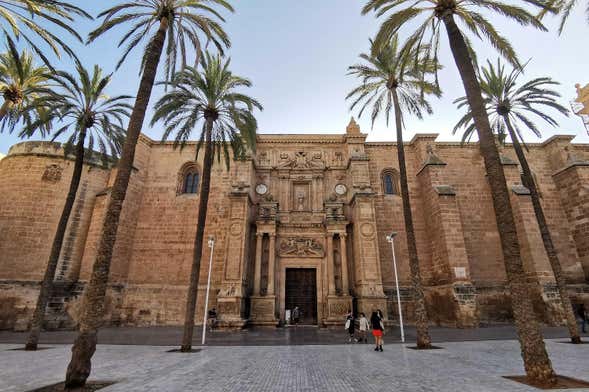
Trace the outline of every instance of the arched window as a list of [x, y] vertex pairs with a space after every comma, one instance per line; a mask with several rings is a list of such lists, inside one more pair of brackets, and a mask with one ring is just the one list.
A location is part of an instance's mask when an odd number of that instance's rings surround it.
[[178, 173], [178, 177], [177, 194], [197, 194], [199, 190], [200, 180], [200, 172], [199, 168], [197, 164], [193, 162], [188, 162], [183, 165]]
[[398, 181], [398, 175], [396, 170], [392, 169], [385, 169], [382, 173], [382, 190], [385, 195], [398, 195], [398, 189], [397, 185]]
[[184, 188], [183, 193], [190, 194], [196, 194], [198, 191], [199, 181], [200, 177], [198, 172], [190, 172], [186, 174], [184, 184]]

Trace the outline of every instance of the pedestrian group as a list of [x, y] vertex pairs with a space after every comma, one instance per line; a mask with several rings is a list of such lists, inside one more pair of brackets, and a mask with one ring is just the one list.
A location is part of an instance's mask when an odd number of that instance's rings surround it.
[[356, 320], [352, 311], [350, 309], [347, 314], [344, 328], [348, 331], [349, 337], [349, 342], [368, 343], [367, 335], [369, 330], [372, 329], [372, 334], [375, 339], [375, 346], [374, 351], [383, 352], [383, 346], [384, 325], [383, 321], [384, 319], [382, 311], [378, 309], [379, 310], [373, 311], [369, 321], [364, 313], [360, 313], [360, 316], [358, 320], [358, 333], [356, 336]]

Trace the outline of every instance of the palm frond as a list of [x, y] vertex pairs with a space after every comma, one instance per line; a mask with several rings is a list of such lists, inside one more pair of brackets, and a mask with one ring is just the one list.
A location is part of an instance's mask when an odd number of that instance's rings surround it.
[[242, 159], [246, 152], [255, 150], [257, 123], [253, 111], [263, 109], [261, 104], [255, 99], [237, 90], [241, 88], [251, 86], [251, 81], [233, 74], [229, 69], [230, 59], [224, 59], [219, 55], [213, 55], [206, 50], [200, 58], [199, 67], [188, 66], [174, 74], [170, 81], [158, 83], [170, 87], [161, 99], [155, 103], [152, 125], [161, 122], [164, 127], [162, 142], [173, 136], [175, 148], [183, 148], [197, 130], [201, 132], [197, 136], [197, 155], [204, 144], [207, 118], [213, 120], [212, 136], [213, 150], [218, 163], [222, 157], [228, 169], [231, 159]]
[[[546, 109], [551, 109], [562, 115], [568, 116], [569, 111], [557, 101], [561, 94], [550, 88], [560, 84], [549, 77], [536, 78], [528, 81], [519, 81], [523, 73], [523, 68], [514, 68], [509, 72], [498, 58], [496, 64], [488, 61], [486, 66], [481, 69], [480, 76], [480, 84], [485, 105], [494, 133], [498, 135], [504, 135], [508, 123], [513, 126], [521, 142], [525, 144], [521, 134], [522, 129], [526, 129], [538, 137], [542, 136], [541, 132], [530, 116], [536, 117], [552, 126], [557, 126], [558, 122]], [[467, 103], [466, 97], [461, 97], [454, 101], [459, 109], [466, 109], [466, 112], [453, 129], [453, 135], [462, 129], [464, 129], [463, 140], [470, 138], [475, 131], [473, 119]]]
[[164, 72], [166, 76], [166, 81], [170, 80], [178, 68], [183, 69], [189, 62], [187, 57], [189, 53], [195, 52], [194, 64], [198, 63], [202, 55], [203, 41], [212, 43], [220, 53], [230, 46], [230, 40], [219, 22], [224, 22], [223, 15], [212, 6], [216, 6], [231, 13], [234, 9], [226, 0], [137, 0], [132, 2], [121, 3], [106, 10], [99, 14], [99, 18], [103, 18], [101, 25], [89, 34], [88, 43], [92, 42], [109, 31], [127, 24], [131, 25], [119, 41], [117, 46], [123, 48], [123, 53], [117, 64], [117, 69], [124, 63], [130, 54], [139, 46], [141, 42], [146, 41], [139, 73], [143, 72], [146, 58], [158, 29], [165, 29], [167, 42], [165, 48]]

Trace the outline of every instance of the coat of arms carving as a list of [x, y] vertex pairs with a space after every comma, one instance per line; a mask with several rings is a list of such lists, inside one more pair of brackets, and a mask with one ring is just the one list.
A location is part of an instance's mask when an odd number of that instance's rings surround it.
[[55, 183], [60, 181], [62, 176], [63, 168], [58, 165], [54, 164], [47, 166], [43, 174], [42, 179], [44, 181]]
[[314, 239], [298, 237], [292, 237], [282, 240], [279, 251], [280, 256], [287, 257], [323, 257], [324, 253], [324, 250], [322, 245]]
[[300, 152], [295, 152], [294, 157], [289, 157], [288, 154], [284, 153], [281, 154], [281, 158], [285, 162], [280, 163], [277, 168], [306, 169], [322, 169], [326, 166], [321, 157], [321, 153], [309, 154], [303, 151], [298, 151]]

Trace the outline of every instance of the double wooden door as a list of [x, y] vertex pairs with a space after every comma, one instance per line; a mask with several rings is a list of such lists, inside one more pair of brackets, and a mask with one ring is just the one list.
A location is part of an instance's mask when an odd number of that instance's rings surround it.
[[285, 308], [291, 310], [298, 306], [301, 313], [299, 324], [317, 324], [317, 294], [316, 269], [312, 268], [286, 268], [285, 291]]

